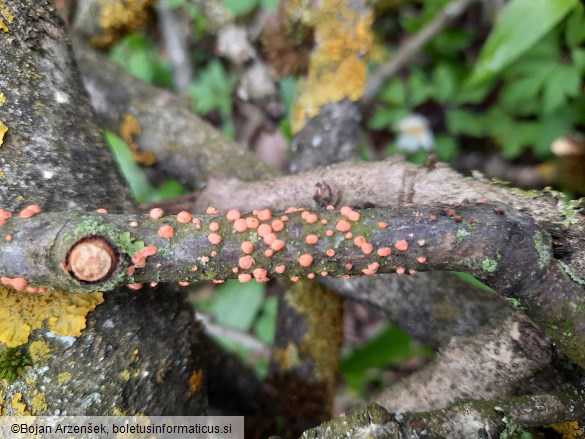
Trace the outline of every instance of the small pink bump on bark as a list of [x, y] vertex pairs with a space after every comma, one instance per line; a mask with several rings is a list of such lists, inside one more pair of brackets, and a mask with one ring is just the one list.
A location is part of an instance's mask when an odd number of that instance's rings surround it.
[[293, 282], [297, 282], [299, 280], [299, 276], [293, 276], [289, 279]]
[[259, 224], [259, 222], [257, 218], [251, 217], [249, 217], [245, 219], [248, 229], [254, 229], [258, 228]]
[[429, 220], [430, 222], [434, 222], [437, 221], [437, 216], [433, 214], [430, 214], [429, 216]]
[[153, 288], [157, 286], [158, 284], [159, 283], [154, 281], [149, 284], [151, 288], [152, 287]]
[[363, 246], [366, 242], [366, 241], [365, 237], [360, 235], [361, 236], [357, 236], [354, 240], [354, 244], [359, 247]]
[[38, 293], [38, 290], [40, 290], [36, 287], [28, 286], [26, 289], [26, 290], [28, 293], [32, 293], [33, 294]]
[[345, 279], [346, 280], [351, 278], [353, 276], [346, 274], [342, 276], [344, 280]]
[[264, 255], [269, 258], [273, 256], [274, 252], [272, 249], [267, 249], [266, 251], [265, 249]]
[[225, 282], [225, 280], [215, 279], [211, 281], [215, 284], [221, 284]]
[[105, 214], [109, 213], [108, 212], [108, 210], [104, 208], [99, 208], [95, 210], [96, 213]]
[[258, 215], [258, 209], [254, 209], [252, 212], [253, 215], [256, 216]]
[[327, 205], [326, 209], [329, 211], [333, 210], [336, 208], [332, 205]]
[[149, 215], [151, 218], [157, 220], [161, 218], [164, 214], [164, 213], [163, 209], [159, 208], [154, 208], [150, 210]]
[[253, 275], [257, 282], [265, 282], [269, 279], [265, 276], [267, 275], [267, 271], [265, 269], [261, 268], [257, 268], [253, 271]]
[[335, 250], [333, 249], [328, 249], [326, 252], [327, 256], [332, 257], [336, 254]]
[[329, 229], [325, 232], [326, 236], [330, 237], [333, 236], [334, 232], [333, 230]]
[[206, 211], [206, 212], [208, 215], [219, 214], [219, 210], [212, 206], [209, 206]]
[[137, 268], [135, 265], [131, 265], [133, 266], [128, 267], [127, 271], [127, 275], [129, 276], [133, 276]]
[[371, 254], [373, 250], [373, 245], [369, 243], [364, 243], [361, 247], [362, 252], [367, 255]]
[[279, 232], [283, 230], [284, 228], [284, 224], [282, 220], [278, 219], [277, 219], [273, 221], [271, 225], [273, 230], [276, 232]]
[[270, 245], [275, 241], [278, 239], [274, 233], [268, 233], [263, 239], [265, 243], [265, 244]]
[[9, 219], [11, 216], [12, 218], [12, 213], [2, 208], [0, 208], [0, 219]]
[[336, 225], [336, 230], [343, 233], [348, 232], [350, 231], [352, 227], [351, 224], [344, 220], [339, 220]]
[[27, 207], [28, 208], [24, 208], [19, 214], [20, 217], [24, 219], [27, 219], [32, 217], [36, 215], [36, 213], [32, 210]]
[[130, 227], [131, 227], [135, 228], [139, 226], [137, 225], [139, 225], [137, 221], [132, 221], [129, 223]]
[[212, 232], [216, 232], [218, 231], [220, 227], [219, 223], [214, 221], [209, 224], [209, 228]]
[[423, 247], [425, 244], [426, 243], [424, 239], [421, 239], [417, 241], [418, 245], [421, 247]]
[[402, 251], [406, 251], [408, 248], [408, 243], [407, 241], [403, 239], [404, 240], [400, 240], [395, 243], [395, 248]]
[[268, 224], [262, 224], [258, 226], [258, 234], [260, 237], [264, 237], [270, 233], [272, 233], [272, 227]]
[[342, 206], [340, 210], [341, 215], [345, 216], [347, 217], [353, 210], [348, 206]]
[[285, 243], [283, 240], [277, 239], [270, 244], [271, 248], [275, 251], [279, 251], [283, 249], [285, 245]]
[[314, 279], [315, 278], [315, 274], [314, 273], [310, 273], [306, 276], [310, 279]]
[[252, 277], [252, 275], [247, 273], [242, 273], [238, 275], [238, 279], [240, 283], [247, 283], [251, 281]]
[[409, 271], [408, 271], [410, 275], [414, 275], [418, 272], [417, 271], [413, 269], [409, 269]]
[[349, 232], [345, 234], [345, 238], [349, 240], [353, 238], [353, 233], [351, 232]]
[[192, 216], [189, 212], [185, 211], [182, 211], [177, 214], [177, 221], [183, 224], [187, 224], [188, 223], [192, 220]]
[[237, 267], [233, 267], [232, 270], [233, 273], [237, 273], [239, 272], [239, 268]]
[[384, 229], [388, 227], [388, 223], [384, 221], [380, 221], [379, 223], [378, 221], [378, 227], [382, 229]]
[[309, 267], [313, 262], [313, 258], [311, 255], [307, 254], [302, 254], [298, 259], [299, 264], [304, 267]]
[[159, 228], [158, 233], [159, 236], [166, 239], [172, 238], [174, 235], [174, 229], [172, 226], [168, 225], [164, 225]]
[[325, 218], [324, 217], [321, 221], [321, 224], [326, 225], [328, 224], [328, 220]]
[[222, 236], [216, 233], [212, 233], [208, 235], [208, 241], [212, 244], [217, 245], [221, 243], [222, 241]]
[[38, 293], [44, 293], [48, 290], [47, 289], [43, 287], [39, 287], [38, 289]]
[[366, 275], [371, 275], [375, 274], [378, 270], [380, 265], [379, 264], [378, 262], [374, 262], [370, 264], [369, 263], [368, 268], [362, 270], [362, 272]]
[[181, 281], [177, 283], [180, 285], [178, 286], [184, 287], [190, 285], [190, 282], [186, 281]]
[[239, 260], [239, 267], [243, 269], [251, 269], [255, 262], [253, 258], [251, 256], [247, 255], [248, 256], [241, 257]]
[[318, 217], [316, 214], [312, 213], [308, 213], [304, 219], [309, 224], [313, 224], [317, 222], [318, 221]]
[[227, 212], [226, 217], [229, 221], [234, 221], [240, 218], [241, 217], [241, 213], [237, 210], [233, 209]]
[[284, 211], [286, 212], [284, 213], [294, 213], [298, 211], [298, 208], [294, 207], [290, 207]]
[[209, 257], [205, 256], [202, 256], [200, 259], [203, 264], [205, 264], [209, 262]]
[[391, 254], [391, 249], [387, 247], [381, 247], [383, 248], [379, 248], [377, 252], [379, 256], [384, 257], [390, 256]]
[[286, 266], [284, 265], [279, 265], [275, 267], [275, 272], [279, 274], [283, 274], [285, 272], [286, 268]]
[[426, 262], [426, 257], [421, 256], [420, 255], [417, 259], [418, 262], [422, 264]]
[[13, 240], [13, 236], [12, 234], [8, 234], [5, 236], [5, 240], [8, 242], [14, 241]]
[[306, 236], [306, 243], [310, 245], [313, 245], [317, 243], [318, 241], [318, 236], [314, 234], [311, 234]]
[[241, 245], [241, 250], [246, 254], [251, 254], [254, 250], [254, 245], [249, 241], [243, 241]]
[[25, 278], [19, 277], [12, 279], [11, 286], [17, 291], [21, 291], [28, 285], [28, 281]]
[[346, 263], [348, 264], [345, 264], [345, 269], [347, 270], [351, 270], [353, 267], [354, 266], [350, 263]]
[[399, 275], [404, 275], [405, 271], [405, 268], [403, 267], [397, 267], [396, 269], [396, 273]]
[[289, 218], [287, 215], [284, 215], [280, 217], [281, 221], [286, 222], [290, 219]]
[[198, 271], [198, 267], [196, 265], [192, 267], [191, 270], [191, 271], [196, 272]]
[[270, 210], [268, 209], [263, 209], [258, 212], [258, 219], [262, 221], [267, 221], [271, 219], [272, 218], [272, 214]]
[[240, 233], [247, 231], [248, 228], [247, 223], [245, 219], [244, 219], [241, 218], [234, 221], [234, 225], [233, 226], [236, 231]]
[[349, 213], [347, 217], [348, 217], [349, 220], [355, 222], [359, 221], [361, 216], [360, 216], [359, 212], [353, 211]]
[[321, 276], [325, 277], [328, 276], [328, 272], [326, 271], [322, 271], [321, 274]]
[[133, 284], [128, 284], [127, 287], [132, 290], [140, 290], [143, 286], [143, 284], [139, 283], [131, 283]]

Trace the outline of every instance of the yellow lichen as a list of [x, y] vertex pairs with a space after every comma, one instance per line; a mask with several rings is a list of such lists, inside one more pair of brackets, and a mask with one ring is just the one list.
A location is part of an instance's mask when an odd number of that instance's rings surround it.
[[81, 336], [81, 330], [85, 328], [87, 314], [104, 301], [102, 292], [80, 293], [71, 294], [65, 291], [56, 290], [43, 294], [18, 293], [8, 286], [0, 286], [0, 342], [5, 344], [9, 347], [15, 347], [26, 343], [31, 332], [42, 327], [46, 321], [49, 330], [60, 336]]
[[58, 374], [57, 379], [58, 384], [63, 384], [71, 379], [71, 375], [72, 376], [70, 372], [63, 372]]
[[129, 370], [125, 370], [120, 373], [120, 377], [125, 381], [128, 381], [130, 378], [131, 374]]
[[128, 145], [131, 149], [134, 160], [138, 163], [145, 166], [152, 166], [156, 161], [156, 157], [154, 153], [150, 151], [139, 151], [136, 136], [139, 136], [141, 132], [141, 127], [137, 118], [132, 113], [125, 113], [119, 127], [119, 133], [121, 137]]
[[45, 341], [41, 339], [33, 342], [29, 345], [29, 354], [35, 366], [38, 366], [46, 364], [48, 359], [49, 359], [52, 351]]
[[0, 107], [2, 107], [6, 101], [6, 97], [1, 91], [0, 93]]
[[22, 393], [18, 392], [20, 393], [16, 393], [12, 399], [12, 400], [11, 404], [13, 409], [19, 414], [26, 414], [26, 404], [23, 402], [21, 402], [22, 397]]
[[[7, 7], [6, 5], [6, 1], [4, 0], [0, 0], [0, 15], [6, 20], [8, 24], [12, 23], [14, 16]], [[6, 33], [9, 32], [9, 28], [7, 26], [4, 22], [2, 18], [0, 18], [0, 30], [1, 30]]]
[[189, 379], [189, 388], [191, 393], [194, 394], [199, 393], [201, 392], [204, 376], [204, 371], [200, 369], [192, 373]]
[[99, 18], [99, 24], [102, 34], [91, 38], [91, 43], [98, 48], [108, 48], [120, 39], [124, 34], [139, 30], [146, 26], [150, 18], [152, 9], [156, 0], [100, 0], [101, 6]]
[[584, 438], [585, 434], [581, 428], [578, 421], [568, 421], [570, 422], [551, 424], [550, 427], [562, 435], [562, 439], [567, 439]]
[[316, 45], [311, 56], [307, 77], [300, 80], [297, 91], [297, 98], [293, 107], [291, 124], [293, 133], [299, 132], [309, 119], [317, 115], [321, 107], [329, 103], [338, 102], [346, 98], [355, 101], [359, 100], [363, 93], [367, 77], [366, 57], [370, 50], [373, 39], [371, 31], [372, 15], [369, 9], [361, 13], [353, 9], [345, 0], [323, 0], [319, 6], [311, 6], [304, 0], [291, 0], [289, 6], [289, 14], [313, 27]]
[[292, 369], [299, 364], [299, 353], [297, 347], [293, 343], [289, 343], [285, 349], [279, 348], [273, 348], [273, 359], [279, 366], [282, 371], [288, 371]]
[[8, 128], [1, 120], [0, 123], [0, 146], [2, 146], [4, 136], [8, 130]]
[[0, 390], [0, 416], [4, 416], [5, 415], [4, 404], [4, 398], [2, 390]]
[[32, 400], [31, 406], [31, 410], [32, 414], [46, 410], [47, 410], [47, 405], [45, 399], [45, 394], [41, 392], [35, 395]]

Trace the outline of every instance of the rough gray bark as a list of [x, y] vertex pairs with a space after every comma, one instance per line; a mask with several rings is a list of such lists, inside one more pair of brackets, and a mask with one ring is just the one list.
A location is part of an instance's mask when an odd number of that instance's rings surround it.
[[[188, 414], [202, 413], [207, 407], [204, 378], [198, 388], [188, 382], [195, 372], [203, 369], [205, 350], [199, 343], [201, 328], [193, 322], [191, 309], [183, 303], [182, 296], [170, 287], [136, 294], [123, 289], [116, 290], [88, 319], [87, 327], [79, 338], [55, 336], [46, 326], [34, 332], [28, 344], [22, 348], [34, 358], [32, 368], [11, 384], [0, 382], [3, 400], [0, 410], [3, 414], [20, 414], [23, 410], [12, 404], [19, 392], [28, 414], [113, 414], [117, 413]], [[2, 3], [2, 15], [14, 17], [8, 21], [9, 31], [0, 37], [0, 90], [6, 99], [1, 110], [0, 120], [8, 127], [0, 153], [2, 176], [0, 183], [0, 206], [16, 211], [34, 202], [47, 211], [64, 210], [68, 211], [87, 210], [103, 207], [119, 212], [132, 210], [134, 205], [97, 127], [72, 56], [69, 40], [50, 1]], [[41, 307], [44, 300], [50, 303], [56, 292], [52, 291], [39, 295], [13, 291], [1, 285], [2, 292], [18, 296], [19, 306]], [[65, 312], [69, 302], [65, 298], [60, 307]], [[75, 304], [77, 296], [64, 295]], [[12, 309], [14, 317], [20, 314], [19, 309]], [[0, 307], [10, 306], [6, 300]], [[182, 334], [174, 338], [168, 334]]]

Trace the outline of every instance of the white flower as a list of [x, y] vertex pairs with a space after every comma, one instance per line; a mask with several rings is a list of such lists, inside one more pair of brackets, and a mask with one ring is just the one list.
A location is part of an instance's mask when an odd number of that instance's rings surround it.
[[395, 128], [398, 133], [397, 144], [397, 149], [410, 153], [414, 153], [422, 149], [429, 151], [433, 150], [434, 146], [434, 137], [429, 125], [428, 119], [420, 114], [414, 113], [402, 119], [397, 123]]

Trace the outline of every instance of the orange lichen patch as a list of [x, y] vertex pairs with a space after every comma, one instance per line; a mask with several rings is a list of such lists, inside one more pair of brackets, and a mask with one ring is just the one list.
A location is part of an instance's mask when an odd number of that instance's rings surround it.
[[254, 229], [258, 228], [259, 224], [259, 222], [257, 218], [251, 217], [247, 217], [245, 220], [246, 224], [248, 229]]
[[155, 0], [110, 0], [97, 2], [101, 7], [96, 11], [98, 11], [99, 32], [91, 36], [91, 44], [100, 49], [107, 49], [125, 35], [143, 29], [148, 23], [151, 17]]
[[219, 214], [219, 210], [216, 208], [212, 206], [209, 206], [206, 210], [206, 214], [210, 215], [215, 214]]
[[421, 256], [420, 255], [417, 259], [418, 262], [422, 264], [426, 262], [426, 257]]
[[151, 218], [156, 220], [161, 218], [164, 214], [164, 213], [163, 209], [159, 208], [154, 208], [150, 210], [149, 215]]
[[399, 275], [404, 275], [405, 271], [405, 268], [403, 267], [399, 267], [396, 269], [396, 273]]
[[362, 252], [367, 255], [371, 254], [373, 250], [373, 245], [369, 243], [364, 243], [361, 247]]
[[273, 230], [273, 231], [278, 232], [282, 231], [284, 228], [284, 224], [282, 220], [278, 219], [277, 219], [272, 222], [271, 226]]
[[283, 274], [285, 272], [286, 268], [286, 266], [284, 265], [280, 265], [275, 267], [275, 272], [279, 274]]
[[127, 144], [131, 150], [133, 159], [139, 164], [146, 166], [152, 166], [156, 161], [156, 155], [151, 151], [140, 151], [138, 146], [137, 139], [141, 132], [141, 127], [137, 117], [130, 113], [125, 113], [119, 127], [119, 132], [120, 136]]
[[388, 227], [388, 223], [383, 221], [379, 221], [381, 222], [378, 222], [378, 227], [382, 229], [384, 229]]
[[242, 233], [246, 231], [247, 231], [248, 228], [247, 223], [245, 219], [240, 218], [235, 220], [233, 226], [236, 231]]
[[390, 256], [391, 254], [391, 249], [387, 247], [381, 247], [383, 248], [379, 248], [377, 252], [379, 256], [384, 257]]
[[336, 229], [337, 231], [345, 233], [350, 231], [352, 227], [351, 224], [344, 220], [339, 220], [336, 225]]
[[211, 222], [209, 225], [209, 229], [213, 232], [215, 232], [219, 230], [220, 226], [218, 222]]
[[246, 254], [251, 254], [254, 250], [254, 245], [249, 241], [243, 241], [241, 245], [241, 250]]
[[272, 233], [272, 227], [268, 224], [260, 224], [258, 228], [258, 234], [260, 237], [264, 237], [269, 234]]
[[204, 373], [203, 369], [200, 369], [192, 373], [189, 379], [189, 389], [190, 393], [195, 394], [199, 393], [202, 391], [204, 379]]
[[325, 232], [326, 236], [330, 237], [333, 236], [334, 233], [333, 230], [329, 229]]
[[279, 251], [283, 249], [285, 245], [285, 243], [283, 240], [277, 239], [270, 244], [272, 250], [273, 249], [275, 251]]
[[408, 243], [407, 241], [403, 239], [404, 240], [400, 240], [395, 243], [395, 248], [402, 251], [406, 251], [408, 248]]
[[182, 211], [177, 214], [177, 221], [183, 224], [187, 224], [188, 223], [192, 220], [192, 216], [189, 212], [185, 211]]
[[212, 233], [208, 235], [208, 241], [212, 244], [217, 245], [221, 243], [222, 241], [222, 236], [216, 233]]
[[323, 0], [316, 5], [309, 7], [299, 0], [295, 0], [288, 3], [289, 11], [306, 25], [314, 28], [314, 39], [316, 43], [310, 58], [308, 75], [298, 84], [296, 101], [292, 111], [292, 130], [295, 134], [303, 128], [307, 120], [317, 115], [321, 107], [326, 104], [340, 101], [347, 98], [355, 102], [361, 98], [367, 77], [367, 62], [366, 55], [369, 53], [373, 38], [370, 30], [373, 18], [369, 10], [360, 12], [352, 8], [351, 4], [342, 0]]
[[140, 290], [143, 286], [143, 284], [139, 283], [131, 283], [133, 284], [128, 284], [127, 287], [132, 290], [136, 290], [134, 291]]
[[332, 257], [336, 254], [335, 250], [333, 249], [328, 249], [326, 252], [327, 256]]
[[243, 269], [250, 269], [254, 265], [255, 261], [251, 256], [247, 255], [248, 256], [241, 257], [239, 260], [239, 267]]
[[313, 262], [313, 258], [311, 255], [307, 254], [302, 254], [298, 259], [299, 264], [304, 267], [309, 267]]
[[252, 275], [247, 273], [242, 273], [238, 275], [238, 278], [239, 282], [244, 283], [250, 282], [252, 278]]
[[253, 271], [253, 275], [256, 281], [259, 282], [265, 282], [269, 280], [266, 276], [267, 276], [267, 272], [265, 269], [261, 268], [258, 268]]
[[240, 218], [241, 217], [241, 213], [237, 210], [233, 209], [227, 212], [226, 217], [229, 221], [234, 221]]
[[174, 235], [174, 229], [172, 226], [168, 225], [164, 225], [159, 228], [158, 233], [159, 236], [166, 239], [172, 238]]
[[[8, 131], [8, 127], [1, 121], [0, 122], [0, 146], [2, 146], [4, 137], [5, 135]], [[1, 27], [1, 19], [0, 21], [0, 29]], [[6, 29], [5, 31], [7, 31]]]
[[317, 243], [319, 239], [317, 235], [313, 234], [311, 234], [306, 236], [306, 243], [310, 245], [313, 245]]
[[262, 221], [267, 221], [271, 219], [272, 217], [271, 211], [268, 209], [263, 209], [258, 212], [258, 219]]
[[374, 262], [370, 264], [369, 263], [368, 268], [362, 270], [362, 272], [366, 275], [371, 275], [375, 274], [378, 270], [380, 265], [378, 262]]
[[85, 318], [88, 313], [94, 310], [97, 305], [103, 303], [103, 295], [99, 292], [73, 294], [60, 290], [54, 290], [46, 294], [15, 294], [14, 290], [7, 286], [0, 286], [0, 331], [0, 342], [5, 344], [9, 347], [15, 347], [26, 343], [31, 332], [41, 328], [46, 321], [49, 330], [58, 335], [65, 336], [79, 336], [86, 325]]

